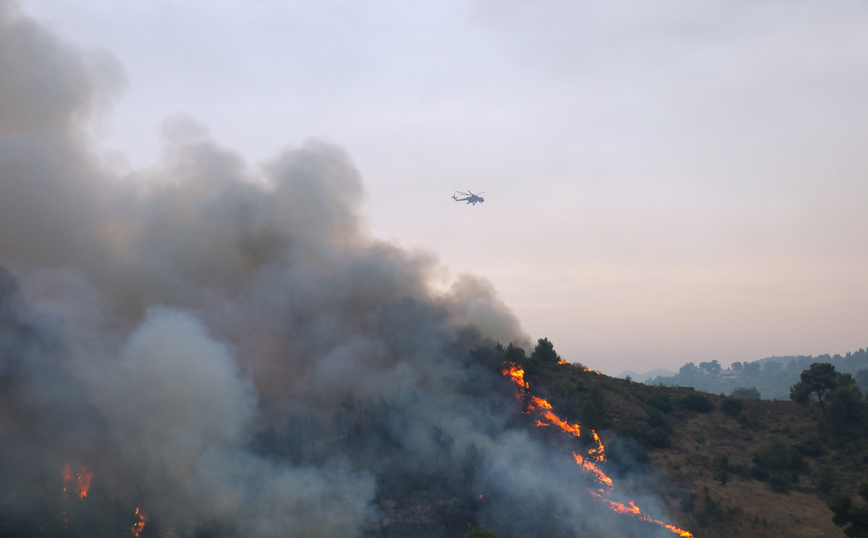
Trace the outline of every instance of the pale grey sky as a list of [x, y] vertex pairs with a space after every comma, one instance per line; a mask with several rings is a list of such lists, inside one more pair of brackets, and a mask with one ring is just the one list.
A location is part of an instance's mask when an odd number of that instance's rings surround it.
[[[252, 165], [313, 136], [345, 147], [363, 177], [367, 191], [366, 209], [373, 235], [437, 254], [447, 271], [444, 280], [466, 271], [489, 278], [533, 338], [549, 336], [562, 356], [611, 374], [716, 359], [725, 364], [773, 355], [840, 353], [868, 346], [868, 98], [868, 3], [861, 1], [516, 1], [212, 1], [21, 0], [21, 8], [76, 45], [110, 51], [123, 65], [128, 79], [125, 93], [94, 127], [95, 146], [122, 156], [133, 170], [150, 167], [160, 156], [160, 127], [166, 118], [182, 112], [208, 126], [215, 140], [239, 153]], [[448, 198], [456, 190], [487, 191], [482, 206], [455, 204]]]

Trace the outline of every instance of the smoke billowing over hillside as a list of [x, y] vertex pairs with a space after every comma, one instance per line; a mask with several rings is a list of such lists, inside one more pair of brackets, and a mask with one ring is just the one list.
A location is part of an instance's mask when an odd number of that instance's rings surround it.
[[[92, 502], [115, 507], [96, 516], [118, 521], [107, 526], [128, 534], [135, 506], [149, 518], [142, 532], [165, 536], [203, 535], [341, 537], [401, 531], [384, 523], [384, 505], [435, 490], [441, 499], [475, 497], [474, 513], [455, 515], [494, 527], [507, 520], [514, 533], [547, 525], [564, 535], [582, 536], [605, 529], [629, 536], [637, 523], [604, 511], [583, 492], [585, 479], [575, 465], [516, 425], [513, 390], [481, 363], [495, 342], [527, 342], [516, 319], [484, 279], [463, 275], [445, 292], [432, 285], [441, 270], [433, 257], [370, 238], [361, 212], [362, 182], [349, 157], [333, 145], [315, 141], [285, 151], [254, 167], [211, 139], [203, 126], [181, 116], [165, 122], [165, 157], [150, 169], [119, 174], [99, 152], [83, 126], [117, 97], [125, 82], [122, 68], [108, 53], [77, 51], [0, 0], [0, 263], [0, 415], [0, 502], [9, 535], [28, 529], [69, 536], [86, 507], [75, 500], [83, 486]], [[92, 483], [73, 488], [63, 476], [65, 467], [92, 471]], [[430, 529], [431, 536], [450, 535], [451, 529]], [[542, 513], [560, 518], [541, 523]]]

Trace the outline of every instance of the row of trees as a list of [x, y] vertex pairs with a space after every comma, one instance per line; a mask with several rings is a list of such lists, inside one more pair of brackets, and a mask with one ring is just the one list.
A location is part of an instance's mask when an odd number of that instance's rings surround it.
[[858, 387], [863, 391], [868, 390], [868, 351], [861, 349], [855, 352], [837, 355], [773, 357], [751, 362], [733, 362], [727, 370], [716, 360], [695, 364], [690, 362], [681, 367], [675, 376], [661, 376], [643, 381], [647, 384], [691, 387], [705, 392], [730, 394], [739, 388], [750, 387], [766, 399], [786, 399], [789, 394], [789, 388], [800, 380], [800, 373], [814, 363], [828, 363], [834, 365], [838, 371], [852, 374]]

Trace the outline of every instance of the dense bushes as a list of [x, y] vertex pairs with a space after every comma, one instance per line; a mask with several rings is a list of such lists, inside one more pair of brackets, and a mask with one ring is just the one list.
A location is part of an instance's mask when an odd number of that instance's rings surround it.
[[674, 408], [672, 402], [667, 390], [662, 388], [655, 390], [647, 400], [648, 403], [660, 411], [667, 413], [673, 412]]
[[735, 417], [740, 416], [744, 409], [744, 405], [739, 399], [729, 398], [721, 402], [720, 408], [723, 413], [729, 416]]
[[710, 412], [714, 409], [714, 404], [710, 398], [700, 393], [693, 393], [676, 399], [674, 402], [677, 407], [683, 410], [688, 411], [701, 412], [705, 413]]
[[610, 426], [610, 421], [608, 412], [602, 392], [598, 385], [596, 385], [590, 389], [587, 398], [583, 404], [580, 413], [581, 422], [590, 429], [598, 430]]
[[[840, 527], [845, 527], [844, 532], [847, 536], [858, 537], [863, 537], [868, 536], [868, 505], [857, 506], [847, 494], [842, 491], [834, 495], [829, 505], [834, 515], [832, 519], [835, 524]], [[859, 486], [859, 493], [864, 502], [868, 502], [868, 481], [862, 481]]]
[[787, 492], [791, 487], [799, 482], [799, 475], [807, 472], [808, 466], [798, 450], [777, 437], [766, 445], [762, 446], [755, 454], [753, 459], [754, 465], [751, 471], [753, 478], [768, 482], [772, 489], [779, 492]]
[[761, 399], [761, 393], [754, 387], [737, 387], [731, 391], [730, 396], [741, 398], [746, 398]]
[[668, 448], [671, 444], [671, 435], [673, 431], [673, 427], [667, 417], [652, 409], [649, 413], [649, 418], [646, 427], [630, 426], [624, 429], [623, 434], [632, 438], [640, 445], [647, 450], [655, 449]]

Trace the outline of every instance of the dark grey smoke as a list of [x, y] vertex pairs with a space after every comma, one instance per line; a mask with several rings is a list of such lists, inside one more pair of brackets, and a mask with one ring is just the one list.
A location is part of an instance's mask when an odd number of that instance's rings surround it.
[[[629, 521], [609, 515], [583, 495], [585, 482], [567, 456], [550, 450], [514, 424], [516, 408], [509, 386], [483, 365], [495, 342], [527, 342], [517, 322], [486, 280], [464, 275], [445, 293], [431, 287], [437, 260], [369, 237], [360, 209], [364, 188], [349, 157], [335, 145], [314, 141], [284, 151], [256, 168], [210, 139], [205, 128], [182, 115], [165, 122], [165, 157], [152, 168], [120, 177], [105, 164], [82, 126], [116, 96], [125, 81], [122, 69], [108, 53], [78, 51], [23, 16], [7, 0], [0, 0], [0, 265], [0, 327], [0, 506], [9, 536], [39, 528], [60, 536], [91, 516], [127, 533], [134, 505], [146, 511], [150, 535], [324, 536], [397, 535], [412, 518], [400, 510], [449, 498], [438, 521], [454, 520], [451, 527], [427, 529], [432, 536], [448, 535], [472, 520], [496, 527], [509, 520], [513, 533], [535, 524], [534, 513], [560, 513], [554, 530], [565, 536], [632, 528]], [[93, 487], [86, 504], [62, 493], [64, 465], [93, 469]], [[93, 516], [96, 505], [115, 507]], [[552, 505], [534, 512], [542, 500]]]

